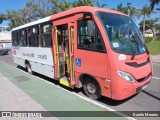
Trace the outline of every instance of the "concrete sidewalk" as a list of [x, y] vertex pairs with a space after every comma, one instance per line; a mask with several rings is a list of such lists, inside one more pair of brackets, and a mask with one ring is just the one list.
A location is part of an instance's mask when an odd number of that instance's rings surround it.
[[155, 63], [160, 63], [160, 54], [158, 55], [152, 55], [152, 61]]
[[[8, 65], [4, 64], [0, 62], [0, 83], [1, 81], [0, 88], [0, 111], [107, 111], [107, 110], [101, 107], [94, 105], [94, 104], [82, 99], [77, 96], [57, 87], [54, 85], [50, 84], [39, 78], [25, 73], [25, 72], [16, 69]], [[81, 119], [86, 120], [84, 119], [88, 120], [90, 119], [94, 120], [119, 119], [125, 119], [122, 117], [95, 117], [97, 118], [89, 117], [75, 117], [77, 118], [71, 117], [56, 117], [48, 118], [50, 117], [45, 118], [41, 117], [43, 118], [36, 118], [39, 119], [50, 119], [55, 120], [59, 119], [64, 120], [76, 120]], [[8, 120], [8, 117], [4, 119]], [[28, 118], [23, 118], [26, 119]]]
[[[46, 109], [38, 103], [23, 91], [16, 86], [9, 80], [0, 73], [0, 82], [1, 80], [0, 89], [0, 111], [32, 111], [30, 110], [35, 111], [47, 111], [47, 109]], [[44, 118], [29, 118], [32, 120], [32, 119], [35, 120], [44, 120], [48, 119], [53, 120], [58, 120], [58, 118], [54, 117], [50, 118], [46, 117], [42, 117]], [[3, 117], [4, 120], [8, 120], [8, 118], [7, 117]], [[22, 119], [20, 118], [16, 118], [16, 120], [18, 119]], [[25, 119], [27, 119], [26, 117]]]

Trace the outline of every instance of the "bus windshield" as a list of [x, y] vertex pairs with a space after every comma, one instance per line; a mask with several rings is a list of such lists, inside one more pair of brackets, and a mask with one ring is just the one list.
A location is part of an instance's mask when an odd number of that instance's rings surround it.
[[132, 57], [136, 55], [137, 54], [142, 54], [146, 52], [146, 49], [143, 38], [139, 30], [132, 19], [133, 18], [129, 18], [131, 17], [115, 14], [103, 12], [97, 12], [98, 17], [100, 20], [104, 28], [107, 35], [112, 49], [116, 52], [124, 54], [132, 55]]

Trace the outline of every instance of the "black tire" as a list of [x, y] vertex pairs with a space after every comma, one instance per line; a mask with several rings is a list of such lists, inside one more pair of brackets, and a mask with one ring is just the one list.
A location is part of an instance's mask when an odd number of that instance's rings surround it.
[[90, 98], [96, 100], [100, 98], [101, 96], [101, 90], [99, 85], [94, 79], [90, 77], [86, 77], [84, 80], [83, 85], [83, 89], [85, 94]]
[[5, 50], [1, 49], [0, 51], [0, 55], [4, 55], [5, 54]]
[[3, 54], [2, 50], [0, 50], [0, 56], [4, 55]]
[[28, 62], [26, 65], [26, 69], [29, 74], [33, 74], [33, 72], [31, 68], [31, 66]]

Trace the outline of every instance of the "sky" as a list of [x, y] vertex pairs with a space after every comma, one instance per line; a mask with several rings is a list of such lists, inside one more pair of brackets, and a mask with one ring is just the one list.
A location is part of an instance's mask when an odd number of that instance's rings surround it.
[[[149, 7], [150, 3], [149, 0], [99, 0], [100, 4], [109, 4], [105, 7], [108, 9], [112, 8], [116, 8], [118, 4], [122, 2], [123, 4], [123, 6], [127, 6], [127, 3], [131, 3], [132, 8], [133, 7], [137, 7], [135, 8], [140, 9], [143, 7], [141, 6], [148, 5]], [[24, 8], [22, 7], [25, 7], [26, 2], [30, 1], [28, 0], [1, 0], [0, 5], [0, 13], [6, 13], [7, 8], [8, 9], [12, 9], [17, 10]], [[159, 17], [160, 19], [160, 11], [157, 11], [156, 9], [156, 13], [151, 15], [150, 18], [147, 19]], [[4, 21], [1, 25], [0, 23], [0, 26], [8, 26], [8, 21]], [[141, 17], [140, 19], [135, 21], [137, 25], [138, 25], [138, 24], [142, 19]], [[160, 8], [160, 4], [158, 5], [157, 6], [156, 4], [155, 9], [157, 8]], [[74, 1], [72, 0], [66, 0], [69, 1]]]

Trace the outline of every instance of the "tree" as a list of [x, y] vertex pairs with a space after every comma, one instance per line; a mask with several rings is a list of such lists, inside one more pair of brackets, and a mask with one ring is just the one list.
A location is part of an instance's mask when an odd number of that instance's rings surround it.
[[[151, 29], [154, 36], [154, 28], [156, 27], [156, 23], [158, 20], [158, 18], [155, 19], [145, 20], [145, 29]], [[139, 24], [140, 26], [140, 30], [143, 30], [143, 22], [142, 20]]]
[[15, 27], [31, 22], [39, 19], [48, 16], [57, 12], [55, 8], [54, 9], [52, 2], [51, 4], [51, 0], [30, 0], [30, 1], [26, 3], [26, 5], [23, 9], [17, 10], [11, 10], [9, 9], [5, 12], [7, 12], [7, 17], [9, 21], [10, 21], [8, 25], [10, 26], [7, 29], [9, 30]]
[[74, 2], [73, 3], [73, 7], [82, 6], [93, 6], [94, 4], [94, 0], [79, 0]]
[[149, 0], [151, 4], [150, 5], [150, 11], [152, 12], [156, 4], [158, 5], [160, 2], [160, 0]]
[[96, 3], [97, 8], [98, 7], [103, 8], [107, 6], [109, 4], [100, 4], [98, 0]]
[[117, 5], [117, 9], [116, 10], [126, 14], [128, 13], [127, 8], [128, 7], [123, 7], [123, 3], [121, 1], [121, 3]]
[[156, 30], [160, 31], [160, 24], [155, 24], [155, 26]]
[[146, 5], [145, 4], [142, 8], [141, 10], [140, 8], [139, 16], [143, 16], [143, 34], [144, 36], [145, 26], [145, 21], [146, 17], [149, 17], [150, 15], [150, 7], [149, 7]]
[[58, 9], [57, 10], [57, 12], [65, 11], [66, 10], [72, 8], [72, 2], [68, 2], [65, 0], [60, 1], [56, 0], [52, 0], [50, 1], [54, 4], [54, 8]]
[[[117, 9], [116, 10], [121, 12], [125, 14], [128, 14], [128, 9], [127, 5], [125, 8], [123, 5], [123, 3], [121, 3], [117, 5]], [[131, 7], [129, 8], [130, 10], [130, 16], [135, 19], [135, 17], [139, 17], [137, 16], [139, 15], [137, 10], [136, 7]]]
[[6, 18], [8, 17], [4, 14], [0, 14], [0, 25], [3, 21], [4, 20], [8, 19]]

